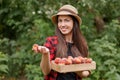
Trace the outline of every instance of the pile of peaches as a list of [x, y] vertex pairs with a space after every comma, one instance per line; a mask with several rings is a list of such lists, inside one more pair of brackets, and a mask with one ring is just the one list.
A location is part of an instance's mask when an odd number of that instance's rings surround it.
[[93, 61], [92, 58], [88, 58], [84, 57], [86, 58], [80, 56], [72, 58], [74, 57], [71, 56], [66, 57], [68, 58], [57, 58], [59, 57], [55, 58], [56, 59], [52, 61], [55, 61], [53, 62], [60, 65], [64, 65], [77, 64], [90, 63]]

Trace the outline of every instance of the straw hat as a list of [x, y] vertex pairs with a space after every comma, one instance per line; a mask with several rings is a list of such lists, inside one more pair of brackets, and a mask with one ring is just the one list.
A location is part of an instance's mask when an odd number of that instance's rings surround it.
[[60, 15], [71, 15], [74, 16], [78, 21], [80, 25], [82, 22], [81, 18], [78, 16], [78, 12], [76, 8], [71, 5], [65, 5], [61, 7], [58, 11], [58, 13], [52, 16], [52, 22], [55, 24], [57, 24], [57, 16]]

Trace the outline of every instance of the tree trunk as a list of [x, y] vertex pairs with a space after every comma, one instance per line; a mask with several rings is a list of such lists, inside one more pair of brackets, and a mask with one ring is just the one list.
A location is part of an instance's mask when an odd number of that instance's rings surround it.
[[101, 33], [103, 31], [105, 23], [104, 22], [103, 18], [99, 16], [96, 16], [94, 20], [97, 33]]

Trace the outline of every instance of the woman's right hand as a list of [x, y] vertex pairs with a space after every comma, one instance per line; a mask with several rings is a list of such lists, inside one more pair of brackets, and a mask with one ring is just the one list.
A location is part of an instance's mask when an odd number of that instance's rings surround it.
[[44, 46], [41, 46], [37, 44], [34, 44], [32, 48], [32, 50], [36, 53], [41, 53], [42, 55], [41, 59], [40, 64], [41, 69], [44, 75], [48, 75], [50, 73], [51, 69], [50, 58], [50, 54], [48, 53], [50, 53], [48, 48]]
[[32, 48], [33, 51], [37, 53], [40, 53], [45, 54], [49, 53], [49, 49], [47, 47], [43, 46], [39, 46], [38, 44], [34, 44]]

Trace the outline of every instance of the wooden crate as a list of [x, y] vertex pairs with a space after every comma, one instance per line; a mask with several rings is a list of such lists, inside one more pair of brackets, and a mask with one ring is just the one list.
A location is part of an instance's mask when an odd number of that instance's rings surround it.
[[55, 61], [51, 61], [51, 65], [52, 69], [56, 71], [61, 73], [72, 72], [78, 71], [89, 70], [95, 70], [96, 68], [96, 63], [97, 62], [93, 61], [90, 63], [74, 64], [68, 65], [60, 65], [53, 62]]

